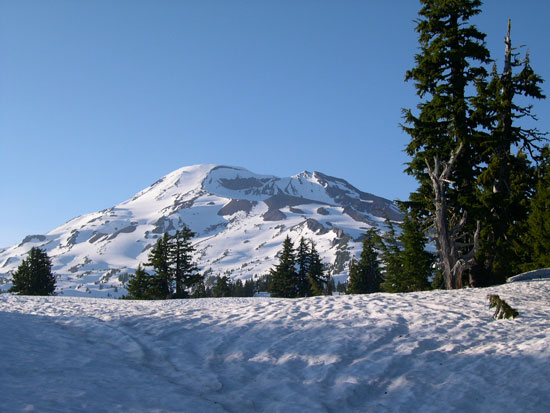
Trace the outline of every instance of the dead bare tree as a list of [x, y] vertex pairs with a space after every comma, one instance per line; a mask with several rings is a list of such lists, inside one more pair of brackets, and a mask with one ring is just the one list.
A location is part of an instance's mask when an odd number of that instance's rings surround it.
[[[443, 165], [444, 170], [440, 171], [442, 166], [438, 156], [434, 157], [434, 163], [433, 168], [426, 159], [427, 170], [429, 175], [434, 193], [434, 201], [435, 211], [434, 220], [435, 234], [440, 260], [439, 264], [442, 270], [446, 289], [456, 289], [462, 287], [462, 275], [475, 264], [475, 256], [479, 247], [480, 224], [477, 220], [477, 226], [472, 244], [461, 242], [467, 234], [463, 232], [467, 219], [467, 215], [465, 211], [458, 223], [453, 225], [450, 221], [446, 197], [447, 184], [451, 183], [449, 178], [457, 159], [463, 148], [463, 143], [458, 148], [452, 153], [449, 162]], [[469, 252], [464, 252], [464, 248], [469, 248]]]

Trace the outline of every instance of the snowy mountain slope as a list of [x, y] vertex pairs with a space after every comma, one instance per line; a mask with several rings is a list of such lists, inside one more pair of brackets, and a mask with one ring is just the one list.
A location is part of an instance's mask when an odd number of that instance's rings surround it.
[[[222, 412], [550, 412], [550, 280], [511, 283], [486, 289], [324, 297], [293, 299], [242, 298], [154, 301], [150, 302], [70, 297], [27, 297], [0, 294], [0, 323], [5, 333], [0, 335], [0, 381], [2, 388], [0, 411]], [[515, 320], [492, 320], [486, 294], [498, 294], [520, 312]]]
[[198, 234], [195, 240], [198, 261], [202, 270], [214, 275], [227, 274], [234, 278], [245, 278], [265, 274], [275, 262], [283, 240], [288, 235], [296, 241], [303, 236], [314, 240], [322, 256], [335, 275], [344, 271], [351, 256], [359, 253], [361, 235], [371, 226], [383, 228], [386, 215], [395, 220], [401, 216], [395, 206], [388, 200], [360, 191], [342, 179], [331, 177], [318, 172], [303, 172], [288, 179], [256, 174], [241, 168], [210, 165], [196, 165], [179, 169], [165, 176], [127, 201], [105, 210], [77, 217], [46, 234], [28, 236], [20, 243], [0, 252], [0, 279], [3, 289], [9, 288], [10, 273], [15, 270], [32, 246], [44, 248], [53, 260], [53, 270], [58, 276], [58, 293], [65, 295], [120, 296], [124, 291], [120, 288], [139, 263], [147, 260], [149, 250], [164, 232], [173, 232], [185, 224]]

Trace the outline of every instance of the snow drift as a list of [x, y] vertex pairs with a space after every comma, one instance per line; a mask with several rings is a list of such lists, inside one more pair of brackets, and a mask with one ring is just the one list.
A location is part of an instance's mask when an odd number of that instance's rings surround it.
[[[321, 297], [299, 299], [241, 298], [157, 301], [147, 302], [69, 297], [22, 297], [0, 294], [0, 320], [3, 330], [0, 340], [0, 381], [2, 388], [0, 411], [35, 411], [204, 412], [328, 412], [339, 411], [362, 412], [408, 411], [436, 412], [471, 411], [535, 412], [550, 411], [550, 280], [511, 283], [493, 288], [397, 294]], [[492, 320], [486, 294], [498, 294], [520, 312], [515, 320]]]

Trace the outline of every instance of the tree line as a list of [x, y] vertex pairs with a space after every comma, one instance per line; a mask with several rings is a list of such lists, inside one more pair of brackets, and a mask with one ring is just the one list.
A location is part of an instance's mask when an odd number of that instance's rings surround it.
[[233, 280], [226, 275], [208, 276], [199, 273], [197, 265], [192, 258], [194, 250], [191, 240], [196, 234], [184, 226], [182, 230], [176, 231], [174, 235], [164, 234], [150, 251], [145, 267], [152, 268], [146, 271], [140, 263], [135, 273], [131, 275], [126, 285], [127, 295], [123, 298], [132, 299], [160, 299], [183, 298], [228, 297], [248, 297], [260, 292], [269, 292], [271, 296], [292, 298], [326, 294], [330, 294], [335, 288], [312, 241], [307, 241], [302, 238], [296, 251], [290, 238], [286, 237], [279, 255], [279, 262], [269, 273], [255, 279], [241, 280]]

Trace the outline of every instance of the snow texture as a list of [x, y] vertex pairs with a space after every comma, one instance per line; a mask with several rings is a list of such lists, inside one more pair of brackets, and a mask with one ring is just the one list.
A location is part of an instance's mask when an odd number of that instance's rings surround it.
[[358, 190], [342, 179], [330, 177], [317, 172], [304, 172], [289, 178], [255, 174], [242, 168], [211, 165], [195, 165], [173, 171], [130, 199], [111, 208], [77, 217], [44, 235], [29, 235], [18, 244], [0, 251], [0, 290], [7, 290], [11, 285], [11, 276], [33, 246], [44, 249], [52, 259], [54, 273], [58, 276], [57, 294], [68, 296], [120, 297], [124, 292], [124, 283], [140, 263], [146, 262], [150, 250], [165, 231], [171, 234], [186, 225], [198, 234], [193, 243], [197, 249], [195, 257], [202, 271], [212, 275], [227, 275], [233, 278], [245, 279], [266, 274], [276, 262], [276, 255], [287, 235], [297, 242], [301, 236], [317, 242], [317, 249], [333, 275], [345, 273], [351, 256], [360, 254], [362, 234], [370, 227], [385, 228], [384, 217], [400, 218], [392, 202]]
[[[75, 297], [23, 297], [0, 294], [0, 350], [1, 411], [196, 412], [550, 412], [550, 280], [510, 283], [492, 288], [395, 294], [319, 297], [301, 299], [239, 298], [159, 301], [145, 302]], [[497, 294], [520, 312], [515, 320], [492, 320], [486, 294]]]

